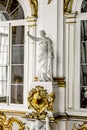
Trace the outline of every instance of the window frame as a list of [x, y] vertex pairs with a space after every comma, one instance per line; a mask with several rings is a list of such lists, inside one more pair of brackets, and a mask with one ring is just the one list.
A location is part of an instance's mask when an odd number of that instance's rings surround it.
[[75, 45], [75, 73], [76, 71], [75, 76], [75, 91], [76, 89], [75, 93], [76, 101], [74, 98], [75, 104], [75, 110], [86, 111], [87, 111], [87, 108], [81, 108], [80, 105], [80, 86], [81, 88], [80, 81], [80, 56], [81, 58], [80, 51], [80, 44], [81, 40], [80, 42], [81, 36], [80, 38], [81, 33], [81, 29], [80, 22], [82, 20], [87, 20], [87, 13], [81, 13], [77, 15], [76, 20], [76, 30]]
[[[24, 20], [15, 20], [11, 21], [13, 20], [9, 21], [0, 21], [0, 25], [4, 26], [8, 25], [8, 27], [10, 23], [10, 28], [9, 28], [10, 30], [12, 26], [19, 26], [23, 25], [24, 27], [24, 83], [23, 82], [24, 86], [23, 95], [23, 100], [24, 98], [23, 104], [12, 104], [11, 102], [11, 105], [9, 100], [7, 104], [5, 103], [0, 103], [0, 109], [2, 109], [2, 108], [7, 110], [11, 109], [9, 110], [21, 110], [21, 112], [23, 107], [23, 111], [27, 109], [27, 96], [26, 92], [27, 94], [28, 83], [27, 78], [28, 80], [28, 72], [27, 74], [28, 67], [28, 63], [27, 65], [28, 59], [28, 41], [26, 40], [25, 39], [29, 39], [27, 37], [29, 36], [26, 35], [27, 33], [28, 28], [26, 19], [22, 19]], [[10, 46], [10, 44], [12, 39], [10, 39], [11, 33], [9, 30], [9, 35], [8, 42]], [[7, 89], [7, 97], [8, 95], [10, 99], [10, 96], [9, 89]], [[10, 76], [11, 73], [10, 68], [10, 66], [8, 71]], [[11, 89], [10, 83], [11, 82], [9, 82], [7, 87], [9, 88], [9, 85]], [[8, 58], [11, 58], [11, 54], [9, 52], [10, 57]], [[8, 78], [9, 81], [11, 81], [11, 80], [12, 79]], [[15, 105], [15, 109], [14, 107]]]

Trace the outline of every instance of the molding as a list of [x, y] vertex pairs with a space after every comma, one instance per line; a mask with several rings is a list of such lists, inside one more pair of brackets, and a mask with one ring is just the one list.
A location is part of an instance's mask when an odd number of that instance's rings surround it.
[[77, 22], [73, 21], [75, 22], [66, 22], [66, 24], [75, 24]]
[[63, 77], [54, 78], [56, 77], [52, 78], [55, 80], [53, 81], [58, 83], [58, 87], [66, 87], [66, 85], [65, 78]]
[[4, 113], [5, 111], [6, 114], [15, 115], [22, 115], [26, 114], [26, 111], [21, 111], [9, 110], [0, 110], [0, 113]]
[[64, 120], [64, 119], [69, 121], [70, 120], [75, 121], [73, 120], [77, 121], [75, 120], [80, 121], [78, 120], [82, 121], [83, 120], [87, 122], [87, 117], [83, 116], [72, 115], [68, 115], [68, 113], [66, 113], [63, 115], [61, 114], [60, 116], [60, 114], [56, 116], [55, 117], [56, 120]]
[[33, 24], [31, 25], [27, 25], [30, 27], [34, 27], [38, 24]]

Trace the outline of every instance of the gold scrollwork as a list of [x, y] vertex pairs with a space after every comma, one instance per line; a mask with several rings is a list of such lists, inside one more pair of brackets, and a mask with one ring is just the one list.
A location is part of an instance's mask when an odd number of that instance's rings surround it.
[[87, 130], [87, 122], [84, 122], [84, 123], [80, 125], [79, 123], [77, 128], [76, 124], [75, 123], [72, 130]]
[[54, 92], [52, 92], [49, 94], [48, 95], [47, 90], [43, 90], [45, 89], [41, 86], [36, 86], [36, 87], [32, 89], [29, 93], [28, 100], [28, 104], [29, 104], [28, 108], [33, 108], [36, 112], [41, 113], [45, 111], [45, 110], [52, 111], [53, 110], [52, 106], [53, 108], [53, 104], [55, 96]]
[[[22, 117], [25, 118], [32, 119], [45, 120], [47, 115], [47, 112], [39, 113], [35, 112], [31, 112], [33, 113], [30, 113]], [[50, 121], [55, 121], [54, 117], [49, 117]]]
[[73, 0], [64, 0], [64, 13], [71, 13], [72, 9]]
[[16, 122], [19, 126], [19, 130], [24, 130], [25, 128], [25, 123], [24, 123], [18, 119], [13, 117], [12, 117], [8, 119], [7, 118], [5, 114], [1, 112], [0, 115], [0, 130], [12, 130], [13, 123]]

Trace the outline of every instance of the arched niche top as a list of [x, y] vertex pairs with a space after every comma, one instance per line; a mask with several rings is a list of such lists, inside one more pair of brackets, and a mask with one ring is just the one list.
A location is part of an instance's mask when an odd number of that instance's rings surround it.
[[[38, 17], [38, 0], [26, 0], [26, 1], [25, 0], [14, 0], [14, 2], [17, 1], [20, 3], [20, 5], [23, 8], [24, 14], [25, 17], [30, 16], [30, 17]], [[50, 4], [52, 0], [47, 0], [47, 4]], [[7, 0], [3, 0], [3, 2]], [[9, 0], [10, 1], [10, 0]], [[12, 1], [12, 0], [11, 0]], [[15, 5], [15, 4], [14, 5]]]

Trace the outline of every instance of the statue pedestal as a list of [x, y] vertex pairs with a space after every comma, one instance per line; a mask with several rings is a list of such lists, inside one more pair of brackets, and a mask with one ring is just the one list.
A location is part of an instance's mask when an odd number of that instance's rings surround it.
[[[33, 97], [31, 101], [30, 102], [31, 105], [29, 106], [33, 106], [34, 109], [39, 113], [46, 111], [48, 115], [53, 117], [53, 114], [54, 116], [57, 112], [58, 114], [58, 86], [57, 82], [33, 82], [30, 88], [30, 91], [34, 91], [34, 94], [32, 94]], [[35, 95], [34, 97], [35, 92], [36, 94], [38, 91], [40, 95]], [[35, 100], [34, 102], [34, 98], [37, 98], [37, 103]], [[37, 87], [41, 87], [43, 89], [39, 90], [41, 89]], [[55, 99], [54, 97], [55, 95]], [[34, 103], [36, 102], [36, 104]], [[48, 108], [47, 106], [48, 104]], [[38, 97], [35, 97], [36, 96]], [[42, 110], [39, 110], [40, 109]]]

